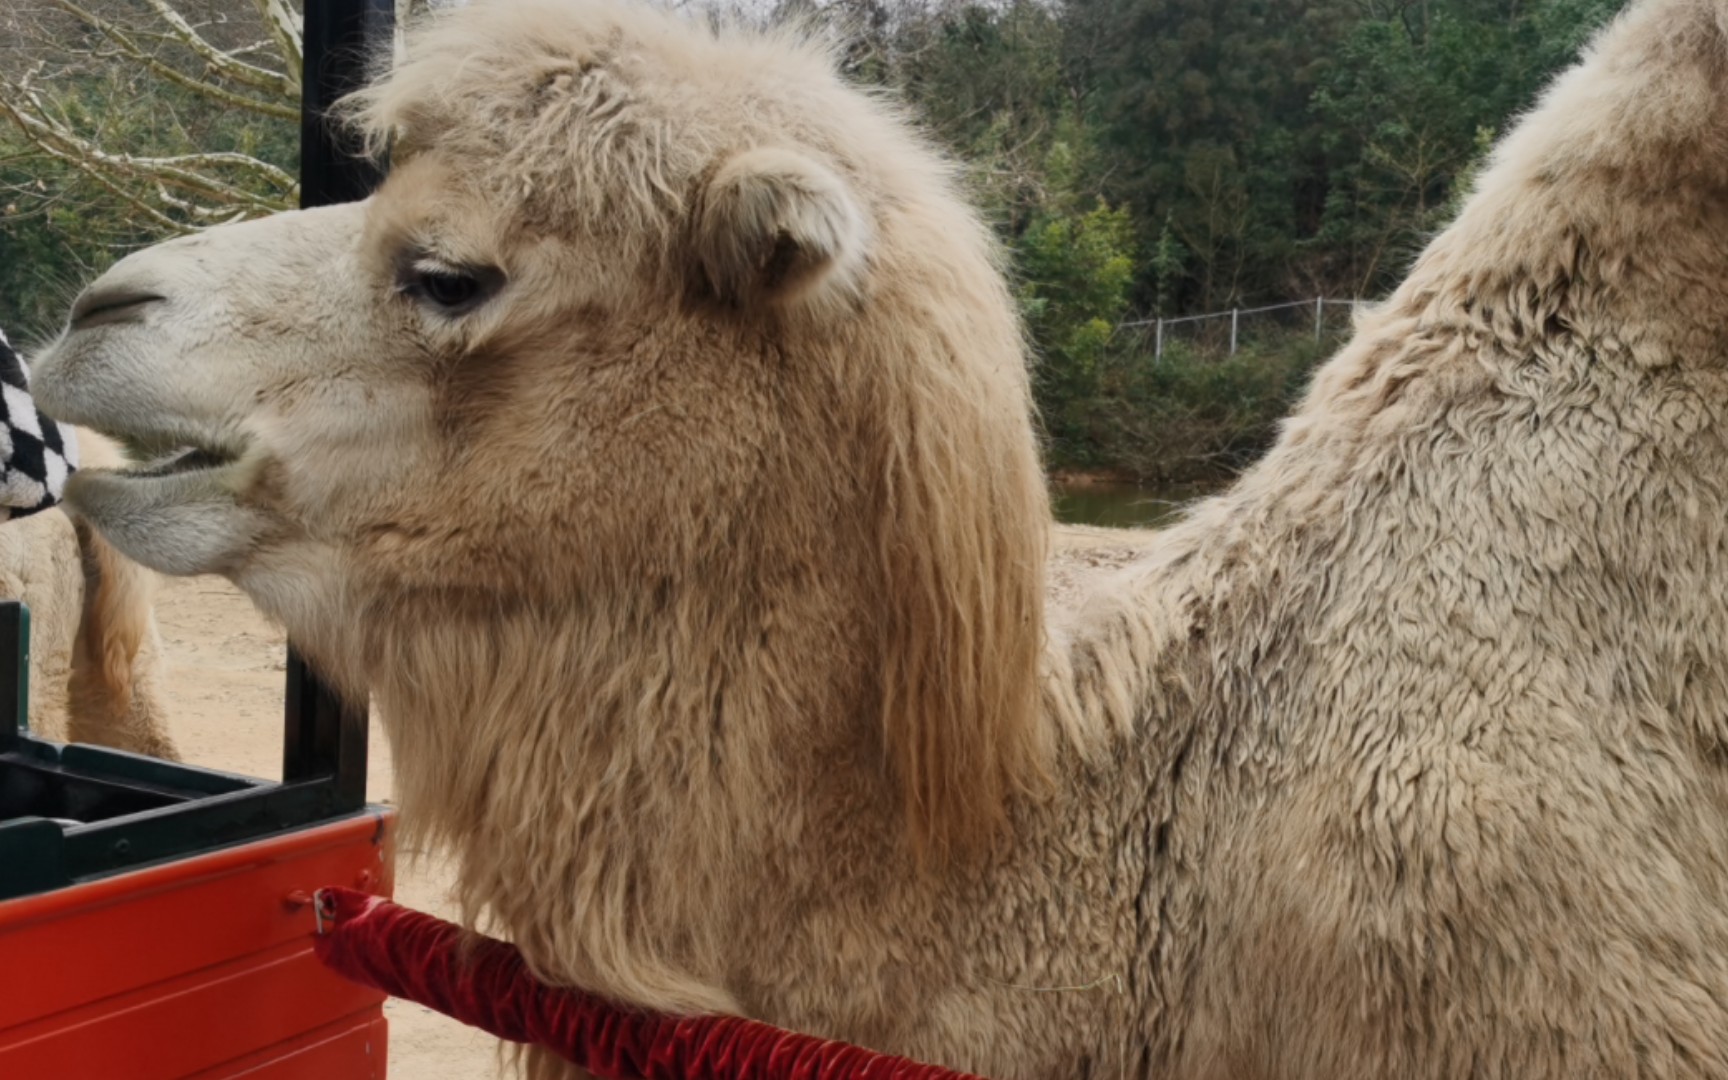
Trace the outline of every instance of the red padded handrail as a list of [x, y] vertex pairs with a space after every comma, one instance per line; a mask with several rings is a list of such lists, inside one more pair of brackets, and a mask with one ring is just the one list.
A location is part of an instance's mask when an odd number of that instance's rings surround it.
[[349, 979], [420, 1004], [506, 1040], [543, 1046], [606, 1080], [981, 1080], [974, 1076], [784, 1030], [752, 1020], [718, 1016], [672, 1017], [627, 1008], [577, 990], [547, 986], [534, 979], [516, 947], [494, 939], [466, 935], [455, 925], [368, 894], [341, 888], [326, 888], [316, 896], [320, 929], [314, 948], [325, 964]]

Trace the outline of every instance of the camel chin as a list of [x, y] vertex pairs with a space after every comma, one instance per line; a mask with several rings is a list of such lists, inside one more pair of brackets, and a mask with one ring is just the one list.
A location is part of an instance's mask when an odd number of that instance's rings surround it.
[[157, 572], [182, 576], [226, 572], [240, 563], [264, 530], [261, 516], [238, 503], [236, 477], [247, 469], [244, 462], [207, 463], [201, 452], [190, 451], [178, 459], [198, 458], [199, 462], [181, 466], [178, 461], [151, 469], [78, 472], [68, 483], [66, 501], [126, 556]]

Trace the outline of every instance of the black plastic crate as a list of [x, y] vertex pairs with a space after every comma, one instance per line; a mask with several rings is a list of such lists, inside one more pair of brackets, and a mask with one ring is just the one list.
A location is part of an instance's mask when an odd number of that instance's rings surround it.
[[367, 728], [364, 711], [347, 709], [294, 658], [290, 659], [283, 781], [263, 780], [86, 745], [53, 743], [27, 733], [29, 619], [27, 607], [17, 602], [0, 602], [0, 900], [51, 890], [154, 863], [181, 858], [347, 816], [363, 811]]

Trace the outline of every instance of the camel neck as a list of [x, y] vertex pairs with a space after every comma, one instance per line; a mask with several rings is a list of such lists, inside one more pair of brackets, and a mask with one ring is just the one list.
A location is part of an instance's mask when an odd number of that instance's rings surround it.
[[[820, 788], [823, 808], [843, 804], [854, 825], [875, 808], [886, 833], [895, 809], [871, 739], [869, 700], [862, 692], [859, 618], [831, 602], [821, 583], [741, 604], [736, 593], [689, 595], [669, 581], [632, 610], [593, 601], [557, 611], [484, 607], [465, 613], [392, 617], [371, 651], [374, 693], [391, 739], [406, 826], [458, 846], [466, 907], [506, 925], [535, 962], [580, 985], [671, 1008], [726, 1009], [733, 1004], [717, 989], [730, 943], [717, 938], [726, 910], [759, 893], [764, 875], [785, 877], [788, 850], [820, 845], [826, 814], [810, 804]], [[557, 837], [556, 846], [542, 850], [527, 837]]]

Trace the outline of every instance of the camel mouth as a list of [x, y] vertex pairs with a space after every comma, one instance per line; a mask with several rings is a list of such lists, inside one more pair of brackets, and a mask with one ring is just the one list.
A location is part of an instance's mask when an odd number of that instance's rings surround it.
[[146, 505], [161, 506], [190, 503], [231, 502], [245, 485], [245, 447], [218, 441], [200, 442], [161, 438], [113, 436], [123, 442], [139, 461], [122, 467], [77, 470], [68, 481], [65, 498], [77, 509], [91, 514], [98, 504], [119, 502], [135, 510]]
[[65, 495], [72, 508], [95, 518], [100, 507], [117, 503], [135, 510], [140, 507], [233, 502], [246, 486], [248, 447], [243, 440], [193, 434], [183, 429], [173, 431], [163, 430], [143, 434], [102, 431], [126, 447], [130, 463], [114, 467], [79, 469], [68, 480]]
[[86, 426], [125, 446], [127, 463], [99, 469], [80, 470], [80, 473], [98, 474], [112, 481], [138, 484], [175, 478], [185, 479], [201, 474], [208, 479], [241, 463], [251, 448], [251, 440], [224, 425], [166, 421], [160, 418], [147, 428], [133, 429], [124, 425], [84, 422]]
[[115, 478], [138, 480], [158, 479], [195, 472], [222, 469], [235, 464], [240, 460], [241, 452], [233, 448], [194, 446], [179, 447], [164, 455], [157, 455], [151, 459], [135, 466], [113, 471]]

